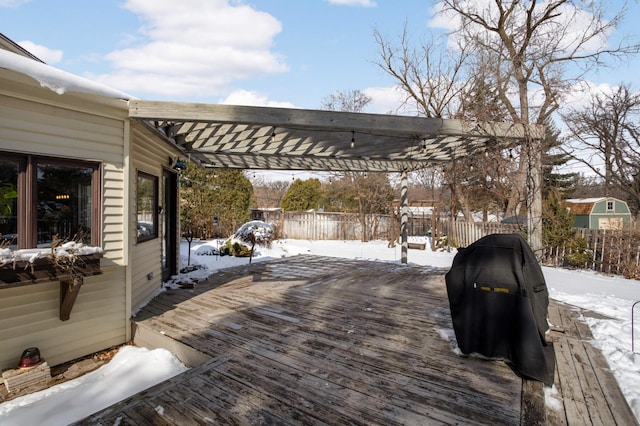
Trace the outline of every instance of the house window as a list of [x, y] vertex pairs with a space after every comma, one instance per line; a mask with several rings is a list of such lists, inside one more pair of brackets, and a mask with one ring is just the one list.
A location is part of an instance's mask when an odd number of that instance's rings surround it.
[[614, 211], [614, 201], [607, 201], [607, 212], [611, 212]]
[[137, 241], [141, 242], [153, 239], [158, 237], [158, 208], [159, 204], [158, 193], [158, 177], [139, 171], [137, 178], [136, 198], [137, 214]]
[[18, 211], [18, 173], [20, 163], [16, 160], [4, 159], [0, 161], [0, 247], [8, 247], [12, 249], [17, 249], [18, 223], [17, 217]]
[[100, 235], [99, 231], [101, 222], [100, 195], [100, 166], [95, 163], [35, 156], [0, 153], [0, 243], [14, 249], [21, 248], [43, 248], [50, 247], [54, 239], [63, 241], [74, 240], [90, 245], [100, 245]]

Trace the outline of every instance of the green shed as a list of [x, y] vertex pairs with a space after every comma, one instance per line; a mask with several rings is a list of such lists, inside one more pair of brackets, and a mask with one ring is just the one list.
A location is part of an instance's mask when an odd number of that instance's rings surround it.
[[629, 229], [631, 224], [631, 214], [628, 206], [626, 202], [615, 198], [607, 197], [601, 197], [599, 198], [569, 199], [565, 200], [566, 205], [570, 212], [575, 215], [574, 226], [580, 228], [602, 229], [611, 230]]

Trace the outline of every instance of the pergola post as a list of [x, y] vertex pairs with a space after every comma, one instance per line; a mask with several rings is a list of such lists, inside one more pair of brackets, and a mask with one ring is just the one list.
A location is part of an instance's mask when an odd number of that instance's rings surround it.
[[527, 186], [528, 194], [527, 217], [528, 243], [533, 250], [536, 256], [540, 256], [543, 248], [542, 235], [542, 156], [541, 141], [537, 139], [532, 139], [528, 144], [528, 157]]
[[401, 264], [407, 264], [408, 252], [408, 174], [405, 168], [401, 173], [401, 186], [400, 209], [401, 221], [400, 225], [401, 243]]

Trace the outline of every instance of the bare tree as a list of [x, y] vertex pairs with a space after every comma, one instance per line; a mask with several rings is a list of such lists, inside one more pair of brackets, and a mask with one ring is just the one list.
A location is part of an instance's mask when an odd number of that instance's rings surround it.
[[290, 185], [291, 181], [276, 180], [272, 181], [267, 180], [262, 177], [253, 178], [254, 197], [255, 203], [258, 207], [273, 207], [280, 206], [285, 193]]
[[357, 90], [337, 91], [323, 99], [321, 108], [326, 110], [333, 111], [362, 112], [367, 105], [371, 103], [372, 98], [365, 94], [361, 91], [356, 89]]
[[340, 174], [334, 185], [343, 190], [335, 191], [345, 198], [344, 202], [345, 208], [356, 203], [361, 227], [361, 241], [368, 241], [371, 231], [378, 223], [370, 223], [368, 219], [371, 214], [389, 214], [390, 204], [393, 199], [393, 190], [389, 181], [387, 174], [381, 173], [349, 172], [345, 172]]
[[421, 43], [419, 47], [412, 47], [406, 24], [397, 44], [385, 39], [378, 29], [374, 30], [374, 37], [379, 47], [379, 58], [376, 62], [381, 69], [396, 79], [399, 88], [406, 94], [403, 105], [423, 116], [430, 118], [437, 117], [451, 117], [457, 113], [456, 109], [463, 87], [460, 83], [464, 64], [468, 57], [466, 49], [463, 45], [454, 51], [445, 48], [435, 40]]
[[444, 172], [440, 167], [432, 166], [416, 171], [412, 174], [415, 185], [420, 186], [427, 199], [432, 200], [437, 200], [441, 194], [441, 190], [444, 183]]
[[583, 164], [604, 181], [604, 196], [613, 196], [614, 191], [625, 195], [632, 211], [636, 215], [636, 219], [640, 219], [640, 93], [633, 93], [628, 85], [622, 85], [613, 92], [594, 96], [586, 107], [572, 110], [563, 117], [570, 131], [571, 151], [572, 157]]
[[[447, 22], [456, 24], [450, 38], [460, 50], [463, 60], [454, 75], [458, 81], [475, 73], [474, 65], [483, 62], [496, 97], [508, 114], [509, 121], [521, 124], [544, 124], [545, 120], [558, 109], [563, 97], [575, 81], [583, 77], [589, 69], [602, 65], [606, 57], [620, 58], [639, 51], [639, 44], [619, 44], [611, 47], [607, 44], [608, 38], [625, 14], [624, 7], [614, 14], [605, 14], [603, 6], [604, 0], [577, 3], [570, 0], [551, 0], [547, 2], [494, 0], [490, 2], [475, 2], [464, 0], [444, 0], [439, 3], [442, 15]], [[512, 181], [513, 193], [507, 205], [507, 212], [519, 213], [524, 205], [529, 215], [529, 234], [531, 246], [536, 250], [542, 246], [541, 154], [541, 141], [526, 135], [527, 143], [523, 144], [518, 171]], [[421, 91], [440, 93], [432, 86], [434, 66], [426, 70], [420, 65], [425, 62], [416, 56], [408, 46], [406, 28], [399, 49], [394, 49], [375, 32], [374, 35], [380, 46], [383, 67], [416, 102], [423, 102]], [[407, 78], [415, 69], [422, 77]], [[524, 199], [517, 194], [536, 194]], [[447, 110], [440, 105], [438, 112]], [[397, 61], [399, 51], [401, 59]]]
[[[380, 213], [382, 209], [387, 209], [392, 198], [391, 187], [387, 175], [379, 174], [369, 174], [365, 172], [346, 172], [338, 176], [335, 187], [342, 187], [341, 191], [332, 191], [330, 198], [339, 193], [344, 197], [357, 201], [360, 224], [362, 229], [361, 240], [367, 242], [369, 225], [366, 216], [371, 213]], [[328, 110], [354, 112], [361, 112], [373, 99], [357, 89], [347, 91], [338, 91], [324, 99], [322, 107]], [[342, 200], [343, 205], [349, 204], [347, 200]]]
[[[624, 16], [624, 9], [610, 17], [605, 15], [602, 1], [591, 1], [578, 4], [569, 0], [555, 0], [539, 3], [535, 0], [519, 2], [496, 0], [489, 7], [483, 2], [470, 2], [462, 0], [443, 0], [443, 13], [453, 13], [460, 18], [460, 25], [456, 34], [462, 44], [469, 44], [475, 51], [490, 52], [497, 65], [493, 67], [498, 95], [511, 117], [511, 121], [527, 125], [531, 123], [542, 124], [559, 108], [562, 97], [566, 94], [574, 81], [583, 77], [586, 71], [601, 64], [605, 57], [618, 57], [638, 52], [639, 44], [609, 47], [606, 42], [610, 33]], [[526, 201], [527, 212], [529, 216], [529, 238], [534, 250], [542, 247], [542, 210], [541, 187], [542, 146], [540, 140], [527, 137], [514, 188], [515, 195], [525, 186], [529, 195]], [[510, 200], [507, 208], [517, 213], [521, 207], [521, 201], [514, 195]], [[579, 71], [574, 75], [569, 75], [568, 64]]]

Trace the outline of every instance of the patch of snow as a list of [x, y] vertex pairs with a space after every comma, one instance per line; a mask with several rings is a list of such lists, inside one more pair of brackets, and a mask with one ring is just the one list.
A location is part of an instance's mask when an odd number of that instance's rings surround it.
[[4, 426], [17, 426], [42, 424], [57, 425], [65, 425], [79, 420], [134, 394], [187, 370], [170, 352], [164, 349], [156, 349], [152, 350], [130, 346], [123, 346], [110, 362], [96, 370], [73, 380], [0, 404], [0, 423]]
[[77, 92], [102, 96], [110, 98], [127, 100], [136, 98], [118, 90], [105, 85], [70, 73], [6, 50], [0, 48], [0, 67], [24, 74], [38, 81], [42, 87], [47, 88], [60, 95], [66, 92]]
[[[584, 316], [594, 336], [594, 343], [603, 353], [616, 379], [636, 417], [640, 420], [640, 355], [631, 351], [631, 305], [640, 299], [640, 281], [629, 280], [616, 276], [608, 276], [592, 272], [542, 267], [551, 298], [598, 314]], [[140, 348], [124, 347], [111, 362], [96, 372], [101, 371], [98, 379], [89, 381], [87, 375], [63, 384], [65, 392], [63, 396], [55, 397], [62, 390], [47, 390], [0, 404], [0, 425], [53, 423], [52, 416], [66, 414], [71, 416], [57, 424], [64, 424], [76, 421], [113, 403], [165, 379], [154, 374], [166, 374], [167, 378], [187, 369], [168, 353], [162, 355], [173, 360], [155, 361], [155, 352]], [[365, 243], [352, 241], [275, 240], [270, 248], [263, 248], [254, 254], [253, 262], [305, 254], [333, 257], [381, 261], [401, 264], [401, 249], [399, 245], [389, 247], [388, 241], [373, 241]], [[201, 280], [217, 270], [248, 263], [248, 259], [229, 256], [197, 255], [198, 250], [206, 251], [213, 247], [218, 247], [225, 242], [212, 240], [191, 242], [191, 262], [199, 268], [172, 278]], [[408, 250], [409, 264], [442, 268], [451, 267], [455, 251], [431, 251], [429, 238], [411, 239], [411, 242], [426, 242], [427, 250]], [[562, 409], [556, 388], [545, 388], [545, 400], [548, 408], [553, 410]], [[442, 338], [450, 341], [454, 352], [461, 356], [453, 329], [436, 330]], [[110, 401], [84, 402], [87, 395], [100, 395], [105, 393], [113, 397]], [[184, 241], [181, 247], [180, 257], [182, 267], [187, 265], [188, 243]], [[118, 375], [120, 367], [128, 358], [136, 359]], [[640, 351], [640, 326], [636, 324], [636, 346]], [[147, 380], [147, 374], [154, 377]], [[640, 319], [640, 308], [637, 313]]]

